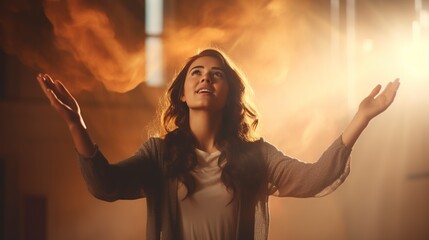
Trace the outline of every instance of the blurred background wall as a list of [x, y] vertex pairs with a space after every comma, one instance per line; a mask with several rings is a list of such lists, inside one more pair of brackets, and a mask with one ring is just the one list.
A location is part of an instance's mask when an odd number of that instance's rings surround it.
[[383, 85], [398, 77], [402, 80], [396, 101], [387, 111], [372, 121], [356, 144], [352, 153], [351, 175], [337, 191], [327, 197], [310, 199], [270, 198], [270, 239], [429, 239], [429, 112], [429, 0], [328, 0], [324, 1], [254, 0], [219, 1], [169, 0], [98, 1], [60, 0], [41, 1], [17, 0], [1, 0], [0, 5], [0, 129], [1, 221], [0, 228], [3, 239], [105, 239], [145, 239], [146, 219], [145, 200], [101, 202], [90, 195], [81, 176], [75, 152], [65, 124], [49, 105], [35, 79], [38, 72], [46, 72], [63, 81], [80, 103], [90, 134], [111, 162], [117, 162], [131, 155], [147, 138], [154, 121], [159, 100], [170, 80], [188, 57], [205, 47], [218, 47], [225, 51], [245, 73], [254, 89], [256, 102], [261, 116], [261, 135], [286, 153], [307, 162], [314, 162], [331, 142], [338, 137], [353, 115], [360, 101], [379, 83]]

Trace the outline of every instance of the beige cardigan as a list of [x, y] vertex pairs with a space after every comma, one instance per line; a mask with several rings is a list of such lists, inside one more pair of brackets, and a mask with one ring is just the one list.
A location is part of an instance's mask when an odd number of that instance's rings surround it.
[[[90, 158], [79, 156], [83, 175], [90, 191], [95, 197], [105, 201], [114, 201], [120, 199], [130, 199], [147, 198], [147, 239], [179, 239], [178, 218], [177, 179], [165, 178], [163, 172], [164, 140], [159, 138], [151, 138], [142, 145], [134, 156], [115, 164], [110, 164], [99, 150]], [[267, 142], [260, 140], [256, 146], [266, 164], [267, 177], [265, 186], [269, 186], [262, 194], [258, 194], [256, 203], [249, 203], [246, 198], [241, 195], [238, 188], [238, 204], [237, 235], [236, 239], [252, 239], [263, 240], [268, 239], [268, 196], [271, 194], [282, 197], [308, 197], [323, 196], [332, 192], [343, 182], [349, 173], [350, 157], [351, 150], [343, 144], [340, 135], [322, 155], [316, 163], [305, 163], [285, 155]]]

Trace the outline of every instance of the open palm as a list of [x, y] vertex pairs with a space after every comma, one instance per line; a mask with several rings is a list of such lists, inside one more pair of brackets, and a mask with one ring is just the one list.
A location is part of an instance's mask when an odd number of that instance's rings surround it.
[[68, 124], [73, 123], [80, 121], [84, 125], [81, 115], [80, 108], [76, 100], [59, 80], [53, 81], [51, 77], [47, 74], [38, 74], [37, 79], [46, 96], [47, 96], [51, 104], [60, 115], [65, 119]]
[[363, 99], [359, 106], [359, 113], [363, 116], [368, 120], [370, 120], [387, 109], [393, 101], [396, 95], [397, 90], [400, 84], [398, 78], [394, 81], [388, 83], [384, 90], [380, 93], [381, 89], [381, 85], [377, 85], [367, 97]]

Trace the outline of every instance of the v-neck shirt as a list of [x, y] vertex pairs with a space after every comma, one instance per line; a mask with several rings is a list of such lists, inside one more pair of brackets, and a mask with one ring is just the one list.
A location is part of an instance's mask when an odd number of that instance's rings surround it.
[[222, 169], [223, 166], [219, 166], [218, 161], [221, 153], [218, 151], [211, 153], [206, 152], [199, 149], [195, 149], [198, 163], [194, 170], [191, 173], [195, 179], [196, 188], [194, 193], [185, 199], [187, 191], [186, 187], [183, 183], [179, 181], [178, 190], [178, 198], [180, 213], [182, 239], [196, 240], [197, 239], [231, 239], [235, 238], [237, 205], [231, 202], [233, 195], [226, 187], [221, 179]]

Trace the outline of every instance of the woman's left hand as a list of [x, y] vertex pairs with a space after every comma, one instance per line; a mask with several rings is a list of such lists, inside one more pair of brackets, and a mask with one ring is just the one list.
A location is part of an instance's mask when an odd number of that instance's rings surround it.
[[397, 80], [388, 83], [384, 90], [380, 93], [381, 89], [381, 85], [377, 85], [367, 97], [360, 103], [359, 108], [356, 114], [348, 125], [343, 132], [342, 137], [343, 143], [351, 149], [362, 132], [366, 127], [372, 118], [373, 118], [387, 109], [392, 103], [395, 97], [400, 84], [399, 79], [395, 79]]
[[367, 97], [363, 99], [359, 106], [358, 115], [369, 121], [376, 116], [381, 113], [385, 111], [392, 103], [395, 97], [400, 84], [399, 79], [397, 79], [392, 82], [389, 82], [383, 91], [380, 94], [381, 85], [377, 85]]

